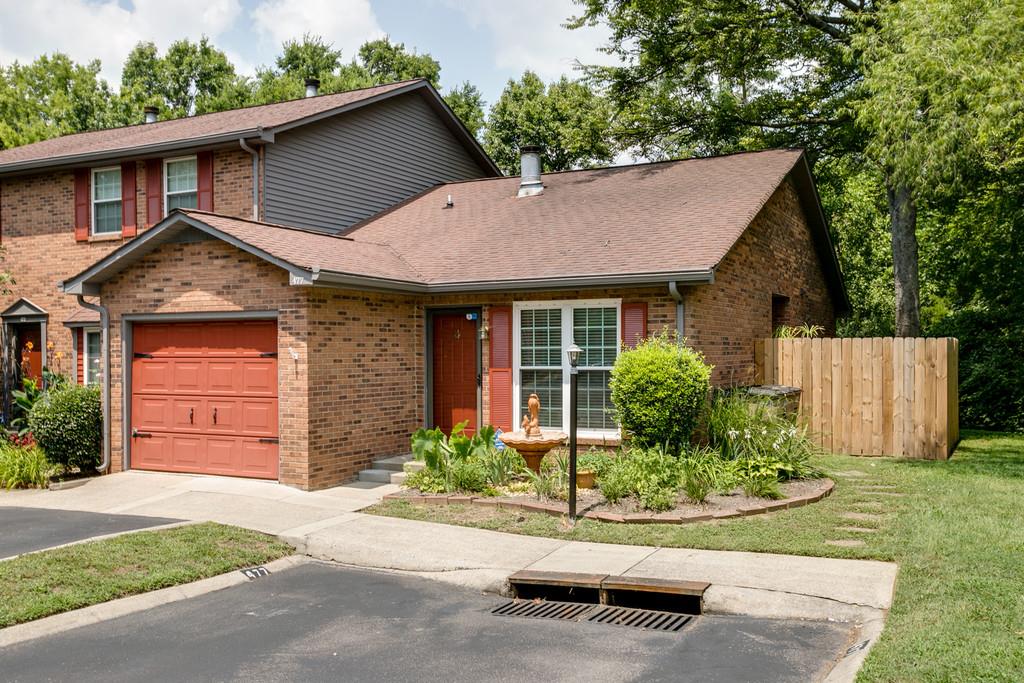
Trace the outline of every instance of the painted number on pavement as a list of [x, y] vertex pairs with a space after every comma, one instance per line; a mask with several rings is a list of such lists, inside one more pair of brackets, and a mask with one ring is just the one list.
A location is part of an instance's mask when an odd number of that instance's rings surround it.
[[264, 566], [259, 566], [257, 567], [249, 568], [241, 570], [244, 576], [250, 580], [266, 576], [269, 576], [270, 572]]

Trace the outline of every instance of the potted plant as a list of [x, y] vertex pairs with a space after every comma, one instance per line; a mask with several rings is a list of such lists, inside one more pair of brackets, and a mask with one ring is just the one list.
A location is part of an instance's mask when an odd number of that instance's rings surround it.
[[596, 478], [596, 474], [594, 470], [588, 469], [578, 469], [576, 474], [577, 488], [586, 489], [590, 489], [594, 487]]

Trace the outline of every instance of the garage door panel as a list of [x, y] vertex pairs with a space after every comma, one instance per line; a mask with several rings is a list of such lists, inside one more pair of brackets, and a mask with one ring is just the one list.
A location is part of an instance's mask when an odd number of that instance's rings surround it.
[[137, 324], [133, 333], [135, 355], [132, 368], [132, 427], [143, 434], [132, 438], [132, 466], [139, 468], [277, 479], [278, 469], [278, 424], [276, 323], [248, 321], [235, 323]]
[[262, 443], [258, 441], [245, 440], [241, 444], [241, 470], [251, 476], [259, 477], [264, 473], [272, 471], [276, 472], [279, 452], [277, 443]]

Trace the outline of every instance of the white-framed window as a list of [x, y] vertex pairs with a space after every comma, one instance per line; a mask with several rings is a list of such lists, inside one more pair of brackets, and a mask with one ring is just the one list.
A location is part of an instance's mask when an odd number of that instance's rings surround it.
[[569, 394], [570, 370], [566, 350], [573, 341], [583, 349], [579, 362], [577, 418], [579, 436], [597, 438], [620, 435], [613, 417], [609, 386], [610, 372], [620, 348], [621, 299], [589, 300], [517, 302], [513, 305], [514, 404], [516, 408], [515, 425], [520, 424], [530, 393], [537, 393], [541, 403], [541, 426], [565, 431], [569, 430]]
[[91, 174], [92, 198], [92, 213], [91, 230], [93, 235], [102, 235], [122, 232], [122, 212], [121, 171], [120, 167], [93, 169]]
[[102, 337], [99, 329], [84, 329], [83, 332], [81, 353], [83, 362], [83, 383], [88, 386], [101, 383], [101, 349]]
[[176, 208], [197, 208], [198, 204], [197, 179], [197, 160], [195, 156], [169, 159], [164, 160], [164, 199], [165, 215]]

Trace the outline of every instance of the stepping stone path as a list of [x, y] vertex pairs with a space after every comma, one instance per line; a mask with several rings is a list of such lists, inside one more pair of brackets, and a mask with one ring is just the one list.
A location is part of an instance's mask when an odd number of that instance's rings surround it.
[[847, 539], [841, 539], [839, 540], [826, 540], [825, 544], [833, 546], [844, 547], [862, 547], [866, 544], [863, 540]]
[[877, 533], [878, 529], [864, 527], [852, 526], [843, 526], [835, 528], [838, 531], [858, 533]]
[[883, 515], [870, 513], [852, 512], [847, 512], [840, 515], [845, 519], [857, 521], [876, 521], [880, 522], [885, 520], [887, 516]]
[[835, 472], [836, 476], [847, 478], [864, 478], [869, 476], [868, 473], [862, 471], [856, 470], [851, 470], [847, 471], [841, 471]]
[[865, 490], [863, 489], [858, 492], [864, 495], [880, 496], [894, 498], [902, 497], [906, 497], [906, 494], [899, 492], [890, 491], [870, 490]]

